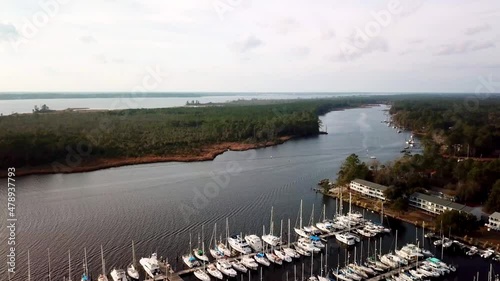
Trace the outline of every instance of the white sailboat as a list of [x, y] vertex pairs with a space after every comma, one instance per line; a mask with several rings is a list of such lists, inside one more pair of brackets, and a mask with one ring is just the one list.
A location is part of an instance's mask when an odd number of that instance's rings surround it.
[[193, 273], [195, 276], [197, 278], [202, 281], [210, 281], [210, 277], [207, 273], [206, 269], [206, 265], [207, 264], [203, 263], [203, 269], [198, 269], [193, 272]]
[[218, 279], [222, 280], [223, 278], [223, 277], [222, 273], [218, 270], [214, 264], [209, 264], [207, 267], [207, 272], [215, 278]]
[[103, 248], [101, 244], [101, 258], [102, 272], [98, 277], [98, 281], [108, 281], [108, 279], [106, 275], [105, 264], [105, 262], [103, 254]]
[[249, 270], [244, 266], [244, 264], [237, 260], [234, 260], [230, 262], [231, 266], [236, 270], [243, 273], [245, 273]]
[[113, 280], [114, 281], [128, 281], [129, 279], [127, 277], [125, 270], [121, 269], [113, 269], [110, 274]]
[[299, 227], [294, 227], [294, 232], [300, 236], [307, 238], [308, 236], [308, 235], [304, 230], [302, 225], [303, 223], [302, 218], [302, 214], [303, 202], [302, 199], [300, 203], [299, 214]]
[[285, 261], [286, 262], [290, 262], [292, 261], [292, 257], [285, 252], [282, 247], [283, 243], [282, 244], [283, 226], [283, 222], [281, 219], [280, 228], [280, 241], [279, 245], [280, 245], [279, 249], [274, 249], [274, 252], [280, 259]]
[[226, 236], [226, 243], [222, 243], [222, 238], [217, 245], [217, 249], [222, 252], [223, 252], [225, 256], [230, 257], [231, 255], [231, 251], [228, 246], [227, 244], [227, 240], [229, 236], [228, 218], [226, 218], [226, 230], [225, 228]]
[[185, 264], [190, 268], [196, 267], [200, 266], [200, 262], [190, 253], [190, 251], [192, 248], [192, 237], [190, 232], [189, 236], [190, 236], [188, 252], [187, 254], [182, 256], [182, 259]]
[[127, 273], [129, 277], [133, 280], [138, 280], [139, 278], [139, 273], [136, 268], [137, 262], [136, 264], [135, 252], [135, 248], [134, 241], [132, 241], [132, 262], [127, 268]]
[[241, 259], [241, 263], [247, 268], [252, 270], [256, 270], [258, 268], [258, 264], [253, 258], [246, 256]]
[[273, 235], [274, 222], [273, 221], [273, 206], [271, 209], [271, 216], [270, 229], [270, 233], [262, 236], [262, 240], [268, 244], [273, 247], [275, 247], [279, 244], [280, 240], [280, 238]]
[[223, 252], [224, 251], [219, 250], [216, 244], [217, 244], [216, 236], [217, 234], [217, 225], [215, 222], [214, 226], [214, 230], [210, 239], [209, 247], [209, 251], [213, 258], [217, 259], [222, 258], [225, 256]]
[[150, 277], [155, 278], [155, 276], [160, 274], [161, 273], [158, 262], [156, 253], [153, 253], [150, 258], [141, 258], [139, 262], [143, 267], [145, 271]]
[[270, 265], [270, 261], [266, 258], [264, 253], [260, 252], [254, 256], [255, 261], [259, 264], [260, 264], [264, 266], [268, 266]]

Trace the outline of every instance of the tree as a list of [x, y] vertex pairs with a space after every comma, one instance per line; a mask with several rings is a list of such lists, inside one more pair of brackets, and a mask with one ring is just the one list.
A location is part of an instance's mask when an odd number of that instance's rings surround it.
[[399, 212], [406, 212], [408, 209], [408, 202], [407, 198], [401, 197], [400, 197], [393, 201], [393, 202], [391, 205], [391, 207], [395, 210]]
[[500, 211], [500, 180], [497, 180], [493, 186], [485, 205], [485, 209], [486, 211], [491, 213], [496, 211]]
[[442, 230], [445, 234], [448, 231], [456, 235], [462, 235], [470, 233], [478, 229], [478, 223], [475, 216], [470, 214], [454, 210], [452, 211], [447, 211], [441, 214], [437, 217], [435, 221], [435, 225], [436, 229], [440, 229], [442, 225]]
[[339, 186], [345, 185], [349, 183], [356, 178], [365, 179], [371, 174], [368, 168], [365, 163], [361, 162], [359, 158], [356, 154], [350, 154], [343, 163], [338, 173], [337, 172], [337, 177], [336, 184]]

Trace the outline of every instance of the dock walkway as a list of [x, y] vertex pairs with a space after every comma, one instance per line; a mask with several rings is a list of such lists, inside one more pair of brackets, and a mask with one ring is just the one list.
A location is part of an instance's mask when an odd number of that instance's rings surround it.
[[392, 276], [400, 272], [406, 271], [408, 270], [416, 267], [416, 263], [410, 263], [409, 265], [402, 267], [400, 267], [382, 274], [366, 279], [366, 281], [373, 281], [384, 280], [388, 277]]

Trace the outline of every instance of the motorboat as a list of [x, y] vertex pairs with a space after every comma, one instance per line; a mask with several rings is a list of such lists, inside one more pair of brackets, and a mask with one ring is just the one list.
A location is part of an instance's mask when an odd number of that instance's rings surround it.
[[286, 247], [282, 249], [284, 250], [283, 251], [289, 256], [293, 258], [300, 258], [300, 254], [295, 250], [291, 248]]
[[305, 251], [310, 252], [316, 252], [314, 253], [320, 252], [320, 248], [315, 247], [312, 242], [308, 239], [304, 238], [299, 238], [298, 242], [297, 242], [296, 246], [301, 248]]
[[304, 256], [311, 256], [311, 251], [304, 250], [304, 249], [297, 245], [295, 247], [296, 252], [301, 255]]
[[258, 236], [253, 234], [251, 235], [246, 235], [245, 238], [244, 238], [247, 243], [255, 252], [259, 252], [262, 251], [263, 245], [261, 238]]
[[248, 270], [241, 262], [237, 260], [234, 260], [230, 262], [231, 266], [236, 270], [240, 272], [246, 273]]
[[325, 248], [325, 246], [321, 241], [320, 237], [318, 236], [313, 235], [308, 238], [310, 242], [311, 242], [314, 247], [318, 248], [322, 249], [320, 248]]
[[235, 277], [237, 276], [237, 272], [233, 269], [231, 265], [227, 260], [221, 259], [219, 260], [217, 260], [215, 264], [216, 264], [216, 268], [225, 275], [229, 277]]
[[268, 260], [279, 265], [282, 265], [282, 259], [279, 258], [276, 254], [272, 253], [266, 253], [266, 256]]
[[271, 246], [274, 247], [278, 246], [280, 242], [280, 238], [271, 234], [267, 234], [262, 236], [262, 240]]
[[223, 278], [223, 274], [217, 269], [215, 265], [211, 264], [210, 263], [207, 267], [207, 270], [208, 274], [209, 274], [215, 278], [218, 279], [222, 280]]
[[486, 249], [488, 250], [485, 250], [479, 255], [483, 258], [489, 258], [495, 253], [494, 250], [490, 249]]
[[247, 268], [252, 270], [256, 270], [258, 267], [258, 266], [257, 262], [253, 258], [246, 256], [241, 259], [241, 263]]
[[158, 262], [156, 253], [154, 253], [148, 258], [141, 258], [139, 262], [143, 267], [145, 271], [150, 277], [155, 278], [155, 276], [160, 274], [161, 273]]
[[248, 243], [238, 235], [234, 235], [228, 238], [228, 242], [231, 248], [232, 248], [236, 251], [242, 254], [250, 254], [252, 251]]
[[474, 246], [470, 247], [469, 251], [468, 251], [465, 253], [469, 256], [472, 256], [478, 253], [478, 248]]
[[210, 277], [204, 269], [198, 269], [192, 273], [196, 276], [196, 278], [202, 281], [209, 281], [211, 280]]
[[127, 275], [125, 271], [126, 270], [120, 269], [113, 269], [110, 274], [113, 280], [114, 281], [128, 281]]
[[347, 233], [337, 233], [335, 236], [336, 239], [340, 242], [347, 245], [354, 245], [356, 243], [355, 238], [351, 236], [346, 234]]
[[266, 266], [268, 266], [270, 265], [270, 261], [266, 258], [264, 253], [260, 252], [254, 256], [255, 261], [259, 264]]
[[275, 255], [279, 257], [280, 259], [285, 261], [286, 262], [292, 262], [292, 257], [288, 255], [287, 255], [285, 251], [279, 249], [275, 249], [274, 251]]

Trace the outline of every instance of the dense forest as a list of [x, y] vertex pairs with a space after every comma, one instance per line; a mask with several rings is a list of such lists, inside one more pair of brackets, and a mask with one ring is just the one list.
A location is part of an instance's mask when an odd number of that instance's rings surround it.
[[500, 97], [492, 97], [485, 99], [481, 99], [468, 96], [460, 98], [454, 97], [434, 97], [426, 99], [412, 99], [395, 101], [390, 111], [396, 123], [414, 131], [424, 133], [431, 137], [437, 142], [442, 145], [443, 152], [450, 156], [473, 157], [500, 157]]
[[130, 158], [148, 156], [196, 155], [208, 145], [226, 142], [250, 142], [254, 143], [272, 141], [284, 136], [305, 136], [318, 134], [321, 126], [318, 116], [334, 109], [358, 106], [365, 104], [366, 100], [351, 98], [341, 99], [290, 101], [277, 104], [251, 105], [237, 105], [202, 107], [189, 107], [154, 109], [138, 109], [92, 112], [68, 112], [64, 111], [44, 113], [35, 111], [31, 114], [18, 114], [0, 117], [0, 161], [2, 168], [13, 166], [20, 168], [51, 164], [55, 161], [64, 161], [71, 151], [75, 151], [84, 156], [84, 161], [100, 159]]
[[[375, 160], [368, 163], [360, 162], [359, 157], [353, 154], [346, 158], [337, 175], [337, 184], [343, 185], [355, 178], [361, 178], [391, 187], [386, 192], [386, 197], [391, 200], [394, 209], [407, 210], [406, 198], [412, 193], [419, 191], [424, 192], [430, 188], [450, 194], [454, 194], [457, 202], [473, 205], [483, 205], [486, 212], [500, 211], [500, 159], [498, 155], [500, 148], [500, 98], [492, 98], [487, 101], [478, 101], [479, 107], [473, 109], [457, 106], [465, 101], [463, 97], [433, 97], [425, 98], [411, 98], [404, 100], [392, 100], [391, 113], [394, 121], [398, 124], [419, 133], [424, 149], [422, 154], [406, 155], [392, 162], [386, 163], [381, 163]], [[464, 147], [470, 146], [468, 159], [467, 151], [456, 149], [457, 145]]]

